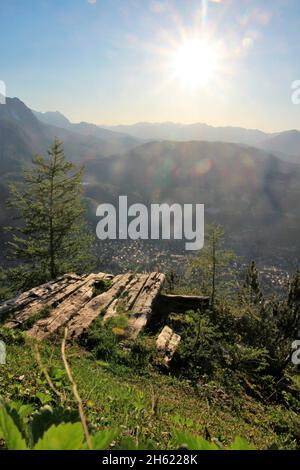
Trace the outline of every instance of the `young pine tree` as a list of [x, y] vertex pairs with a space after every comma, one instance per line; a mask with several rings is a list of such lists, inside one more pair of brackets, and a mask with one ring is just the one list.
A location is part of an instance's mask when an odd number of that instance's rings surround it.
[[290, 282], [287, 303], [288, 310], [289, 314], [286, 322], [289, 328], [288, 332], [293, 339], [300, 338], [300, 271], [298, 270], [294, 275]]
[[168, 292], [173, 293], [178, 285], [180, 280], [178, 273], [174, 270], [170, 270], [166, 275], [166, 285]]
[[286, 300], [276, 299], [275, 298], [271, 304], [272, 308], [272, 318], [269, 318], [268, 325], [262, 327], [265, 329], [274, 323], [273, 332], [269, 336], [268, 347], [269, 357], [271, 358], [272, 374], [279, 378], [283, 376], [284, 370], [291, 364], [292, 346], [294, 340], [299, 338], [300, 328], [300, 273], [298, 270], [290, 281], [288, 294]]
[[261, 303], [263, 299], [263, 297], [260, 285], [259, 276], [255, 261], [252, 261], [246, 272], [245, 279], [243, 286], [242, 293], [243, 300], [248, 303], [257, 305]]
[[197, 256], [190, 258], [188, 262], [187, 276], [193, 283], [196, 281], [202, 293], [210, 297], [210, 305], [213, 311], [215, 307], [216, 300], [223, 298], [224, 299], [231, 294], [232, 290], [235, 287], [234, 282], [233, 264], [238, 259], [232, 251], [224, 249], [224, 233], [222, 228], [218, 225], [213, 224], [207, 228], [204, 247]]
[[12, 259], [23, 261], [28, 269], [28, 274], [37, 281], [43, 281], [56, 278], [60, 274], [70, 271], [82, 272], [87, 269], [91, 261], [90, 251], [92, 238], [88, 233], [84, 215], [85, 210], [82, 204], [82, 180], [83, 170], [76, 168], [74, 164], [66, 161], [62, 144], [56, 139], [46, 158], [38, 155], [34, 158], [32, 168], [24, 170], [24, 181], [20, 186], [10, 185], [10, 195], [9, 206], [15, 210], [20, 223], [18, 227], [9, 227], [13, 239], [9, 243], [9, 254]]

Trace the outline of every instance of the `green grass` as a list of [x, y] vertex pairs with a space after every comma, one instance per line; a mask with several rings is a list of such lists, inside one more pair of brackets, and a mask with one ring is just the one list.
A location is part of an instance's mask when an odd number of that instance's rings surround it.
[[[131, 438], [139, 446], [148, 441], [163, 449], [174, 449], [176, 432], [185, 431], [217, 440], [226, 446], [230, 444], [235, 436], [242, 436], [257, 449], [264, 449], [272, 447], [288, 449], [300, 448], [299, 416], [279, 406], [264, 405], [247, 396], [230, 396], [225, 400], [221, 392], [213, 393], [214, 385], [194, 387], [188, 382], [161, 374], [150, 367], [140, 370], [95, 360], [92, 355], [78, 346], [68, 346], [67, 354], [90, 424], [97, 430], [112, 428], [120, 430], [115, 445], [122, 445], [122, 441]], [[7, 365], [0, 365], [0, 395], [7, 400], [14, 400], [32, 404], [36, 409], [45, 404], [55, 406], [59, 401], [48, 385], [37, 363], [34, 351], [34, 342], [27, 339], [22, 343], [22, 335], [17, 338], [6, 338], [7, 348]], [[76, 409], [76, 404], [61, 361], [59, 344], [44, 341], [40, 346], [42, 359], [56, 388], [65, 396], [64, 405]]]
[[96, 281], [93, 287], [93, 291], [92, 296], [93, 298], [107, 291], [111, 286], [111, 281], [109, 280], [100, 280]]

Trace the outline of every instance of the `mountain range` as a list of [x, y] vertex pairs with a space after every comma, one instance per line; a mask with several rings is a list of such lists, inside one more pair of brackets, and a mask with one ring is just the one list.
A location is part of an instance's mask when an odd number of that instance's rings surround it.
[[124, 133], [100, 127], [94, 124], [85, 122], [75, 123], [71, 123], [64, 115], [57, 111], [55, 112], [49, 112], [43, 113], [35, 111], [32, 111], [35, 117], [40, 121], [47, 125], [54, 126], [57, 128], [61, 128], [81, 135], [102, 140], [102, 146], [105, 141], [107, 148], [101, 149], [105, 156], [109, 154], [121, 152], [134, 147], [140, 143], [140, 139], [131, 136]]
[[[65, 153], [68, 159], [85, 165], [85, 196], [88, 203], [90, 222], [95, 223], [95, 207], [102, 202], [117, 203], [119, 194], [127, 194], [130, 202], [205, 203], [206, 222], [218, 222], [224, 226], [227, 234], [226, 244], [243, 256], [258, 258], [269, 263], [296, 265], [300, 257], [300, 245], [299, 241], [300, 217], [299, 197], [300, 187], [300, 168], [297, 150], [300, 139], [299, 130], [273, 134], [267, 134], [260, 131], [229, 127], [218, 128], [202, 124], [185, 125], [172, 123], [152, 124], [147, 123], [128, 126], [101, 127], [90, 123], [72, 123], [59, 112], [40, 113], [29, 109], [23, 102], [16, 98], [8, 98], [5, 105], [0, 105], [0, 195], [2, 202], [7, 199], [7, 182], [19, 177], [22, 167], [30, 162], [35, 153], [44, 153], [51, 144], [55, 136], [64, 142]], [[1, 202], [0, 211], [0, 225], [6, 225], [9, 214]], [[0, 241], [4, 239], [1, 232]]]
[[294, 130], [276, 133], [267, 133], [259, 130], [228, 126], [226, 127], [216, 127], [201, 123], [185, 124], [166, 122], [164, 123], [139, 123], [132, 125], [122, 125], [110, 127], [110, 129], [128, 134], [137, 139], [149, 140], [198, 141], [221, 142], [228, 142], [253, 146], [274, 154], [285, 161], [300, 163], [300, 131]]
[[16, 98], [6, 98], [6, 104], [0, 105], [0, 169], [2, 173], [8, 171], [18, 171], [25, 162], [31, 159], [34, 154], [44, 152], [51, 144], [55, 136], [64, 142], [65, 150], [71, 160], [81, 162], [94, 158], [106, 157], [112, 154], [122, 152], [131, 149], [140, 143], [137, 140], [129, 136], [123, 135], [109, 130], [101, 129], [93, 125], [87, 125], [84, 123], [61, 127], [52, 122], [52, 124], [48, 124], [37, 118], [35, 114], [21, 101]]
[[206, 223], [217, 222], [225, 228], [227, 244], [241, 255], [258, 259], [268, 262], [272, 260], [281, 265], [297, 261], [300, 257], [299, 231], [300, 227], [300, 165], [286, 162], [253, 147], [244, 147], [236, 144], [217, 142], [182, 142], [164, 141], [146, 143], [120, 156], [114, 156], [108, 159], [90, 160], [86, 165], [86, 196], [90, 199], [94, 214], [96, 205], [102, 202], [109, 202], [117, 206], [119, 193], [128, 195], [129, 203], [141, 202], [147, 205], [151, 203], [204, 203]]
[[267, 133], [257, 129], [247, 129], [239, 127], [230, 126], [216, 127], [203, 123], [182, 124], [182, 123], [167, 122], [157, 123], [142, 122], [131, 125], [101, 126], [102, 127], [87, 123], [72, 124], [65, 116], [58, 111], [42, 113], [34, 111], [35, 116], [44, 123], [82, 133], [87, 133], [104, 139], [109, 138], [109, 131], [114, 132], [110, 136], [115, 138], [119, 137], [121, 142], [135, 145], [134, 142], [127, 141], [130, 137], [140, 142], [163, 140], [182, 141], [191, 141], [228, 142], [253, 146], [274, 154], [283, 160], [300, 163], [300, 132], [297, 130], [293, 130], [276, 133]]

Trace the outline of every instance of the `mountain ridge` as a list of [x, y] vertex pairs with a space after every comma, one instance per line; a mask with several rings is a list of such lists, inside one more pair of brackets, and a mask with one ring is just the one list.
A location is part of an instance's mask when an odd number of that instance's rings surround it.
[[[140, 143], [127, 150], [123, 147], [121, 152], [111, 152], [113, 147], [110, 141], [99, 138], [99, 128], [94, 125], [80, 123], [80, 132], [44, 124], [19, 100], [7, 100], [7, 108], [0, 106], [0, 191], [4, 201], [7, 194], [7, 181], [20, 177], [22, 167], [38, 152], [44, 153], [56, 137], [63, 141], [67, 159], [84, 165], [86, 169], [84, 192], [89, 208], [89, 220], [95, 224], [95, 208], [102, 202], [118, 203], [119, 194], [127, 194], [129, 202], [158, 203], [205, 203], [207, 222], [215, 221], [224, 226], [228, 236], [228, 243], [241, 254], [262, 258], [265, 254], [269, 259], [282, 258], [282, 251], [290, 253], [285, 258], [297, 261], [300, 251], [298, 236], [300, 225], [300, 214], [298, 208], [300, 180], [300, 165], [279, 159], [273, 152], [245, 144], [230, 143], [221, 141], [180, 141], [168, 140]], [[5, 224], [4, 207], [0, 217]]]
[[[121, 136], [130, 143], [130, 138], [137, 139], [137, 145], [147, 141], [159, 141], [172, 140], [177, 142], [198, 141], [218, 142], [219, 141], [253, 146], [275, 154], [278, 158], [295, 163], [300, 162], [300, 131], [296, 129], [279, 132], [265, 132], [258, 129], [244, 128], [240, 126], [215, 126], [200, 122], [185, 124], [178, 122], [167, 121], [161, 122], [139, 122], [128, 125], [124, 124], [116, 125], [104, 125], [100, 126], [95, 124], [83, 122], [77, 123], [71, 123], [60, 111], [42, 113], [34, 111], [35, 114], [41, 121], [58, 125], [85, 135], [90, 135], [109, 139], [117, 135], [121, 138]], [[109, 131], [115, 133], [109, 135]]]
[[55, 137], [64, 142], [65, 150], [71, 160], [82, 163], [91, 158], [101, 158], [130, 149], [136, 146], [138, 143], [135, 139], [122, 137], [109, 131], [97, 132], [93, 135], [88, 132], [78, 132], [73, 128], [66, 128], [47, 124], [38, 119], [34, 113], [19, 98], [6, 98], [6, 104], [0, 105], [0, 134], [1, 138], [0, 165], [0, 170], [9, 171], [17, 166], [20, 167], [25, 163], [30, 161], [38, 153], [44, 153], [52, 144]]

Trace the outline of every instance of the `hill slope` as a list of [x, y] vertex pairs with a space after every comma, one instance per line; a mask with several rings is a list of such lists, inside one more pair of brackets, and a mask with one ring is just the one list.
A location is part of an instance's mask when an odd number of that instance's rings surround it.
[[238, 127], [215, 127], [202, 123], [184, 124], [169, 122], [163, 123], [139, 123], [132, 125], [122, 125], [109, 127], [113, 130], [120, 132], [124, 132], [134, 137], [146, 140], [162, 140], [185, 141], [197, 140], [214, 141], [220, 141], [236, 143], [242, 143], [250, 145], [255, 145], [268, 137], [268, 134], [258, 130], [252, 129], [246, 129]]
[[[7, 195], [7, 181], [18, 176], [23, 165], [30, 162], [34, 154], [45, 152], [56, 136], [63, 141], [67, 159], [86, 165], [85, 193], [91, 203], [90, 219], [96, 224], [95, 207], [102, 202], [117, 203], [119, 194], [127, 194], [131, 202], [153, 202], [204, 203], [206, 208], [206, 222], [215, 221], [224, 225], [228, 237], [227, 242], [241, 254], [274, 262], [297, 266], [300, 250], [298, 234], [300, 226], [299, 191], [300, 167], [280, 160], [261, 150], [243, 145], [220, 142], [176, 142], [172, 141], [154, 142], [136, 146], [136, 141], [127, 136], [86, 123], [72, 124], [60, 115], [50, 116], [54, 123], [59, 119], [61, 124], [72, 129], [57, 127], [41, 122], [20, 100], [7, 98], [7, 105], [0, 105], [0, 195], [4, 201]], [[118, 148], [125, 149], [128, 144], [131, 150], [105, 158]], [[4, 224], [8, 216], [1, 207], [0, 220]]]
[[68, 130], [84, 136], [88, 136], [102, 140], [105, 140], [109, 146], [109, 153], [120, 153], [135, 147], [141, 142], [129, 135], [120, 132], [116, 132], [108, 129], [102, 128], [94, 124], [84, 122], [76, 123], [72, 123], [63, 115], [59, 112], [48, 112], [44, 113], [33, 111], [33, 114], [42, 122], [46, 124]]
[[206, 212], [206, 222], [215, 221], [223, 225], [228, 236], [228, 242], [241, 253], [264, 259], [265, 255], [274, 259], [287, 256], [291, 258], [299, 255], [300, 247], [297, 234], [300, 227], [300, 211], [298, 203], [299, 197], [300, 167], [280, 160], [254, 148], [247, 148], [233, 144], [200, 142], [175, 143], [171, 142], [147, 143], [119, 157], [90, 161], [86, 165], [87, 178], [89, 182], [85, 192], [95, 203], [110, 202], [117, 204], [118, 194], [128, 194], [130, 202], [142, 202], [146, 204], [153, 202], [204, 203]]
[[[238, 398], [234, 395], [228, 396], [221, 388], [204, 386], [194, 387], [189, 381], [181, 380], [157, 373], [153, 370], [139, 370], [95, 360], [93, 356], [78, 346], [69, 346], [67, 354], [90, 423], [96, 429], [117, 429], [121, 431], [116, 444], [125, 443], [130, 437], [142, 448], [147, 448], [146, 441], [151, 442], [160, 449], [176, 449], [176, 432], [185, 432], [202, 436], [216, 438], [225, 446], [231, 443], [236, 435], [243, 436], [257, 449], [265, 449], [273, 445], [286, 449], [294, 449], [296, 445], [297, 427], [296, 414], [283, 409], [279, 406], [263, 405], [250, 397]], [[58, 398], [50, 389], [39, 367], [31, 343], [22, 341], [16, 335], [7, 348], [7, 365], [1, 365], [0, 394], [2, 398], [29, 404], [34, 412], [46, 403], [52, 407], [59, 405]], [[52, 341], [40, 344], [40, 351], [43, 362], [50, 372], [53, 382], [65, 396], [72, 410], [76, 408], [69, 384], [64, 374], [59, 345]]]
[[[29, 162], [36, 153], [44, 153], [56, 137], [64, 142], [64, 147], [69, 159], [82, 163], [89, 159], [103, 157], [126, 150], [136, 145], [136, 141], [130, 138], [124, 137], [110, 131], [100, 130], [95, 125], [90, 133], [84, 125], [79, 127], [79, 131], [75, 125], [76, 130], [59, 127], [44, 123], [38, 119], [33, 113], [23, 102], [16, 98], [7, 98], [6, 104], [0, 106], [0, 134], [1, 138], [0, 145], [0, 170], [2, 173], [20, 168], [22, 164]], [[94, 127], [99, 131], [94, 132]]]
[[274, 135], [263, 141], [260, 145], [261, 148], [271, 152], [275, 152], [279, 154], [282, 159], [289, 161], [293, 161], [300, 164], [300, 132], [297, 130], [291, 130]]

